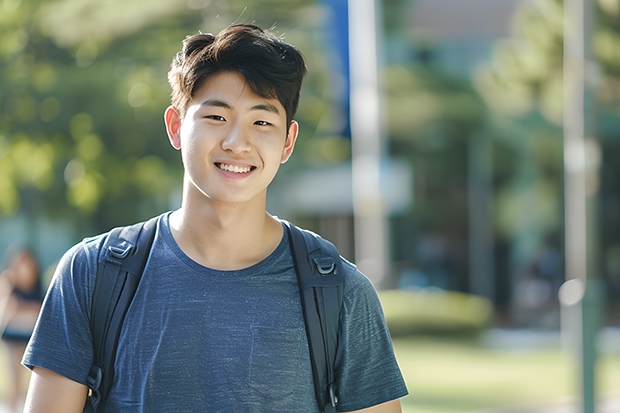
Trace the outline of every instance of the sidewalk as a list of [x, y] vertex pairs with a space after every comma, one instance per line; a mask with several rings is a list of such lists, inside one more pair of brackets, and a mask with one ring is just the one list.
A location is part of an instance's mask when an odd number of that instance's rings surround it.
[[[519, 406], [494, 409], [470, 411], [465, 413], [582, 413], [582, 410], [577, 406], [575, 402], [559, 401], [554, 404], [551, 403], [545, 406], [536, 407], [534, 406]], [[595, 413], [620, 413], [620, 398], [601, 400], [596, 407]]]

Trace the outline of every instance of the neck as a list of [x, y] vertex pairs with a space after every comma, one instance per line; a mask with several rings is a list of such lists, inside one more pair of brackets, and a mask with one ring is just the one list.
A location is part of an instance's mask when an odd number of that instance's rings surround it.
[[182, 207], [170, 215], [170, 225], [173, 236], [179, 246], [190, 258], [206, 267], [223, 270], [233, 270], [246, 268], [261, 261], [274, 251], [283, 236], [283, 230], [281, 224], [265, 210], [265, 197], [240, 205], [230, 205], [207, 202], [194, 203], [184, 198]]

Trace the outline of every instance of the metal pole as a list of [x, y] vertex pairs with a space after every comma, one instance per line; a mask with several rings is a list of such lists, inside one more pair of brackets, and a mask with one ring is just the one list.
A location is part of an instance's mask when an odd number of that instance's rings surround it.
[[581, 412], [586, 413], [593, 413], [595, 409], [595, 368], [596, 356], [595, 339], [598, 332], [600, 292], [596, 261], [597, 245], [596, 202], [598, 162], [591, 149], [598, 147], [593, 138], [592, 116], [594, 111], [593, 98], [593, 83], [597, 68], [591, 56], [591, 37], [593, 4], [591, 0], [565, 0], [564, 53], [564, 81], [565, 103], [564, 126], [565, 227], [566, 283], [562, 290], [570, 291], [574, 285], [582, 285], [583, 292], [573, 303], [580, 315], [567, 321], [571, 330], [580, 372], [581, 382]]
[[380, 175], [380, 168], [382, 156], [379, 88], [378, 81], [377, 30], [377, 3], [373, 0], [348, 0], [349, 30], [350, 79], [351, 85], [350, 98], [352, 145], [353, 207], [354, 217], [355, 261], [361, 271], [367, 275], [374, 285], [378, 285], [385, 277], [388, 271], [387, 248], [387, 231], [384, 201], [381, 194]]
[[469, 242], [469, 287], [471, 293], [483, 296], [495, 302], [495, 289], [493, 239], [492, 200], [493, 196], [492, 175], [492, 143], [488, 135], [481, 133], [477, 133], [470, 137], [468, 144], [468, 160]]

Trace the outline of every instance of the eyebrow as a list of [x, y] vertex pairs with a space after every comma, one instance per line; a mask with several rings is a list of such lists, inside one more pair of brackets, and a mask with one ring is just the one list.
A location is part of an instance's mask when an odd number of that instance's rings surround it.
[[232, 109], [232, 107], [227, 103], [221, 100], [217, 99], [207, 99], [201, 103], [201, 106], [210, 106], [219, 107], [227, 109]]
[[[219, 107], [227, 109], [232, 109], [231, 105], [224, 101], [217, 99], [207, 99], [201, 103], [201, 106], [210, 106]], [[254, 110], [271, 112], [279, 115], [280, 113], [277, 107], [270, 103], [265, 103], [263, 104], [258, 104], [251, 107], [250, 106], [250, 110]]]
[[250, 108], [250, 110], [260, 110], [265, 111], [272, 112], [276, 114], [280, 114], [278, 109], [275, 105], [268, 103], [264, 104], [261, 104], [255, 105]]

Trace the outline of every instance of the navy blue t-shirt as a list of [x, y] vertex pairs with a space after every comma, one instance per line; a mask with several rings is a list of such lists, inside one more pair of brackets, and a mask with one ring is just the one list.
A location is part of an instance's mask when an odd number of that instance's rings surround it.
[[[288, 239], [285, 235], [275, 251], [260, 263], [241, 270], [222, 271], [206, 268], [186, 256], [173, 239], [169, 226], [168, 213], [161, 216], [151, 253], [135, 296], [128, 311], [119, 341], [115, 365], [115, 375], [105, 412], [284, 412], [315, 413], [319, 411], [315, 397], [310, 360], [296, 276]], [[407, 391], [395, 358], [380, 304], [372, 284], [351, 264], [346, 262], [343, 309], [336, 367], [340, 411], [357, 410], [405, 396]], [[30, 368], [37, 366], [51, 370], [84, 385], [93, 360], [89, 318], [99, 249], [103, 235], [85, 240], [68, 251], [60, 262], [45, 300], [37, 326], [24, 356], [23, 363]]]

